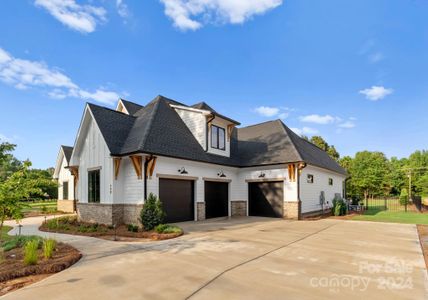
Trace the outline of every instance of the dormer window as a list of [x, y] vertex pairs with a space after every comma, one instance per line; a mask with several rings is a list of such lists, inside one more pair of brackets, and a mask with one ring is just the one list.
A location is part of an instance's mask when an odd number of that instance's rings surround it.
[[225, 129], [214, 125], [212, 125], [211, 128], [211, 147], [215, 149], [224, 150], [225, 150], [225, 144], [226, 146], [225, 137], [226, 137], [225, 133]]

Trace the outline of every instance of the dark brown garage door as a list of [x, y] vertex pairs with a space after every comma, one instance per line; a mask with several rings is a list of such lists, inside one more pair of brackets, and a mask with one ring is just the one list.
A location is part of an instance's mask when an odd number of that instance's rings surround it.
[[256, 182], [252, 183], [249, 183], [249, 215], [252, 216], [277, 217], [283, 217], [283, 203], [284, 199], [283, 195], [283, 182]]
[[159, 181], [159, 197], [162, 203], [164, 210], [166, 214], [166, 222], [169, 223], [186, 221], [190, 221], [194, 220], [194, 181], [184, 180], [168, 179], [160, 178]]
[[206, 218], [212, 218], [228, 216], [228, 183], [220, 182], [213, 182], [205, 181], [205, 200], [206, 214]]

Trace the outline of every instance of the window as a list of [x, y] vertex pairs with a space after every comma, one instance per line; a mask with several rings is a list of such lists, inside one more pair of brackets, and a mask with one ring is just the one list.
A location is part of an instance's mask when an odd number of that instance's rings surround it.
[[332, 187], [333, 183], [333, 179], [331, 178], [330, 177], [328, 182], [330, 186], [331, 185]]
[[64, 181], [66, 182], [63, 182], [62, 189], [63, 187], [63, 200], [68, 200], [69, 198], [68, 199], [69, 188], [68, 181]]
[[307, 177], [307, 183], [313, 183], [314, 181], [314, 176], [310, 174], [308, 174]]
[[211, 128], [211, 147], [215, 149], [224, 150], [225, 150], [225, 129], [217, 126], [212, 125]]
[[92, 171], [88, 171], [88, 202], [95, 203], [99, 203], [100, 201], [100, 170], [94, 170]]

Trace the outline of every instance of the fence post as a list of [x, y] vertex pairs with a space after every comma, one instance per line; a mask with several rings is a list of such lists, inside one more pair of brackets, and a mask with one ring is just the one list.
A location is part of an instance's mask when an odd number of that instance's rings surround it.
[[387, 199], [388, 198], [384, 197], [384, 202], [385, 210], [388, 210], [387, 205]]

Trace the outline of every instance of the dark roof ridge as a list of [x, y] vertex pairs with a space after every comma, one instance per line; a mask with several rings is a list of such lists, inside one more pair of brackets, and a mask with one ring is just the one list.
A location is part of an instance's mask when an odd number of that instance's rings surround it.
[[[279, 119], [276, 120], [276, 122], [280, 124], [281, 128], [283, 129], [286, 134], [287, 137], [293, 146], [293, 147], [297, 154], [299, 158], [303, 161], [303, 157], [301, 153], [293, 140], [291, 136], [290, 138], [290, 131], [292, 135], [293, 134], [295, 133], [290, 129]], [[296, 135], [297, 138], [301, 138], [299, 137]]]
[[112, 112], [114, 112], [122, 115], [131, 117], [136, 118], [135, 116], [126, 114], [126, 113], [121, 112], [114, 109], [113, 109], [103, 106], [98, 105], [93, 103], [88, 102], [86, 103], [89, 107], [91, 106], [95, 106], [95, 107], [111, 111]]
[[[142, 149], [146, 141], [148, 134], [150, 131], [150, 129], [154, 121], [154, 118], [150, 118], [145, 129], [144, 135], [143, 136], [138, 146], [138, 149]], [[156, 114], [159, 108], [160, 104], [161, 101], [165, 101], [163, 98], [163, 96], [158, 97], [160, 98], [155, 102], [153, 103], [154, 107], [150, 113], [151, 114], [157, 115]], [[145, 106], [148, 107], [149, 105]]]
[[254, 124], [238, 128], [241, 129], [245, 129], [251, 127], [257, 126], [269, 123], [274, 122], [280, 119], [275, 119], [277, 120], [270, 120], [259, 123]]

